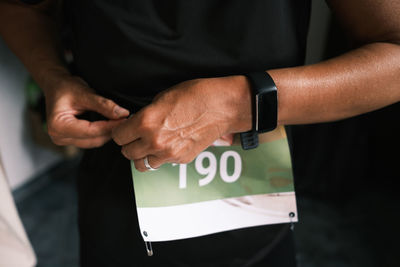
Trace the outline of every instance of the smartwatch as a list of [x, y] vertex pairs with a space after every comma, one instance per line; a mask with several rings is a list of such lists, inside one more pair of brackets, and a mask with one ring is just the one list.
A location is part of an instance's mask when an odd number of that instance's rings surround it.
[[240, 134], [242, 148], [245, 150], [256, 148], [258, 145], [258, 133], [264, 133], [275, 129], [277, 125], [277, 88], [272, 78], [268, 73], [263, 71], [264, 72], [257, 72], [246, 74], [245, 75], [248, 79], [250, 83], [252, 96], [252, 130]]

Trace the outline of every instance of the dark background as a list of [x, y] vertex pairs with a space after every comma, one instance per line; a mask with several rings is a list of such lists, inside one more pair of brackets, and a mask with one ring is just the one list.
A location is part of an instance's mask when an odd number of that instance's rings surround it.
[[[300, 267], [316, 267], [333, 266], [337, 267], [400, 266], [400, 261], [397, 256], [399, 235], [398, 222], [400, 211], [398, 206], [396, 180], [400, 178], [399, 171], [400, 128], [399, 124], [400, 106], [398, 103], [383, 109], [349, 119], [336, 122], [310, 125], [293, 126], [291, 134], [296, 191], [298, 200], [299, 223], [296, 224], [294, 233], [298, 252], [297, 257]], [[77, 217], [75, 184], [76, 172], [80, 157], [79, 155], [63, 161], [18, 189], [14, 193], [21, 216], [38, 258], [39, 266], [78, 266], [78, 238], [76, 221]], [[316, 35], [310, 37], [308, 63], [338, 55], [353, 47], [353, 43], [339, 23], [328, 14], [328, 30], [326, 36]], [[313, 16], [322, 16], [324, 12], [319, 1], [313, 1]], [[319, 27], [318, 23], [310, 27]]]

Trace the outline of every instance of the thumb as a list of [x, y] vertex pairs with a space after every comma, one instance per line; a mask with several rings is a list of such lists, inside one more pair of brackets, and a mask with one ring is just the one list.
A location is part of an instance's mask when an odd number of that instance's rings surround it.
[[118, 119], [127, 117], [129, 115], [129, 111], [126, 109], [118, 105], [113, 101], [111, 100], [95, 94], [91, 94], [87, 97], [89, 98], [87, 102], [88, 106], [86, 107], [89, 109], [97, 112], [109, 119]]

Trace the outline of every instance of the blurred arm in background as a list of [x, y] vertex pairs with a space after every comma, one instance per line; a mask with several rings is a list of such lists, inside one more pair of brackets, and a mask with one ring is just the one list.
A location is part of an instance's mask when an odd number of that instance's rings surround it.
[[36, 266], [36, 258], [34, 253], [19, 217], [12, 196], [2, 165], [0, 156], [0, 266], [8, 266], [31, 267]]

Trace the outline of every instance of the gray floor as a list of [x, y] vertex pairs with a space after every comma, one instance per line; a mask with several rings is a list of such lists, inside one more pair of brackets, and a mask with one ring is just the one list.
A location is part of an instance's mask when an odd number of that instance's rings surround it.
[[[394, 196], [368, 193], [356, 196], [354, 200], [340, 206], [333, 203], [326, 202], [303, 196], [298, 196], [298, 204], [300, 221], [295, 227], [295, 234], [299, 267], [371, 267], [400, 266], [397, 256], [399, 235], [397, 226], [398, 206]], [[41, 176], [33, 182], [15, 192], [15, 196], [20, 214], [38, 258], [38, 267], [72, 267], [79, 266], [77, 220], [77, 204], [75, 186], [76, 169], [79, 159], [64, 162]]]

